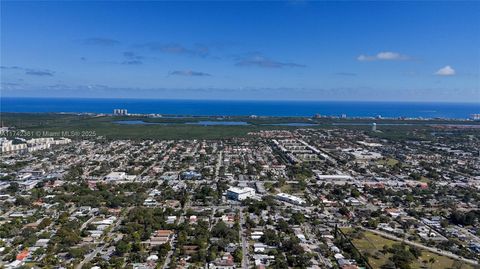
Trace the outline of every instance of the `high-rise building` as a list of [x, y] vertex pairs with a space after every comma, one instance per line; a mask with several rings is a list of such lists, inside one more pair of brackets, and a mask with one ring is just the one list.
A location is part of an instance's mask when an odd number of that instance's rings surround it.
[[113, 115], [120, 116], [128, 115], [127, 109], [114, 109], [113, 111]]

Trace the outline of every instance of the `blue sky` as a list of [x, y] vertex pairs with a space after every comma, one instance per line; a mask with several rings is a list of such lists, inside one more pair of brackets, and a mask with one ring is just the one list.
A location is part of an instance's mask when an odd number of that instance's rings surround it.
[[110, 1], [100, 2], [29, 2], [1, 1], [1, 96], [110, 97], [133, 98], [304, 100], [414, 101], [480, 102], [480, 2], [425, 1], [421, 2], [394, 1], [318, 2], [299, 1], [277, 2], [123, 2]]

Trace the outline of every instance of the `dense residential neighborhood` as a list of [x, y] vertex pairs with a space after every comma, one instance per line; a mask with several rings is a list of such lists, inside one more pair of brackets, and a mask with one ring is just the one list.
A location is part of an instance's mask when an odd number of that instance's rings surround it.
[[[455, 129], [437, 132], [430, 137], [383, 137], [377, 131], [342, 128], [317, 129], [301, 128], [288, 130], [264, 130], [251, 132], [248, 137], [213, 140], [110, 140], [100, 137], [85, 139], [47, 139], [25, 142], [26, 146], [3, 152], [0, 161], [0, 268], [312, 268], [478, 268], [480, 257], [480, 137]], [[5, 139], [5, 147], [14, 145]]]
[[0, 0], [0, 269], [480, 269], [480, 0], [38, 0]]

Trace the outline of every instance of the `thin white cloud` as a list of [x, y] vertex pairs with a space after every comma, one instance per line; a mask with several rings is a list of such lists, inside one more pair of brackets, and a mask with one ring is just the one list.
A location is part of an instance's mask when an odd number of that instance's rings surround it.
[[17, 66], [0, 66], [0, 69], [5, 70], [23, 70], [26, 75], [39, 76], [54, 76], [54, 73], [56, 72], [46, 69], [40, 69], [28, 68]]
[[442, 76], [452, 76], [456, 74], [456, 71], [450, 66], [448, 65], [444, 67], [439, 69], [439, 70], [434, 73], [435, 75]]
[[306, 67], [305, 65], [291, 62], [284, 62], [272, 59], [262, 55], [258, 53], [254, 53], [252, 54], [237, 58], [236, 66], [252, 66], [264, 68], [275, 68], [296, 67]]
[[176, 70], [169, 73], [170, 75], [187, 76], [211, 76], [210, 74], [203, 72], [194, 71], [190, 70]]
[[398, 53], [399, 52], [383, 51], [385, 52], [380, 52], [375, 55], [365, 55], [363, 54], [358, 56], [357, 59], [359, 61], [392, 61], [409, 60], [410, 58], [409, 56]]

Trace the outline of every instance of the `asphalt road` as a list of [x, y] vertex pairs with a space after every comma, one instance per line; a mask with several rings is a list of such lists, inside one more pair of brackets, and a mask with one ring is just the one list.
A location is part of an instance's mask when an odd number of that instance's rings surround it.
[[110, 231], [107, 235], [103, 237], [101, 242], [105, 243], [101, 246], [97, 246], [94, 251], [86, 256], [83, 261], [78, 264], [75, 268], [76, 269], [81, 269], [85, 263], [86, 263], [92, 260], [99, 253], [106, 247], [110, 244], [105, 242], [105, 239], [111, 237], [116, 227], [118, 227], [125, 216], [131, 208], [132, 207], [128, 208], [126, 214], [125, 214], [119, 217], [117, 221], [112, 227]]
[[245, 237], [244, 229], [243, 228], [245, 223], [243, 215], [243, 211], [241, 207], [238, 207], [240, 211], [239, 213], [240, 215], [240, 232], [239, 230], [241, 240], [242, 242], [242, 255], [243, 253], [242, 262], [242, 268], [244, 269], [248, 269], [248, 243]]

